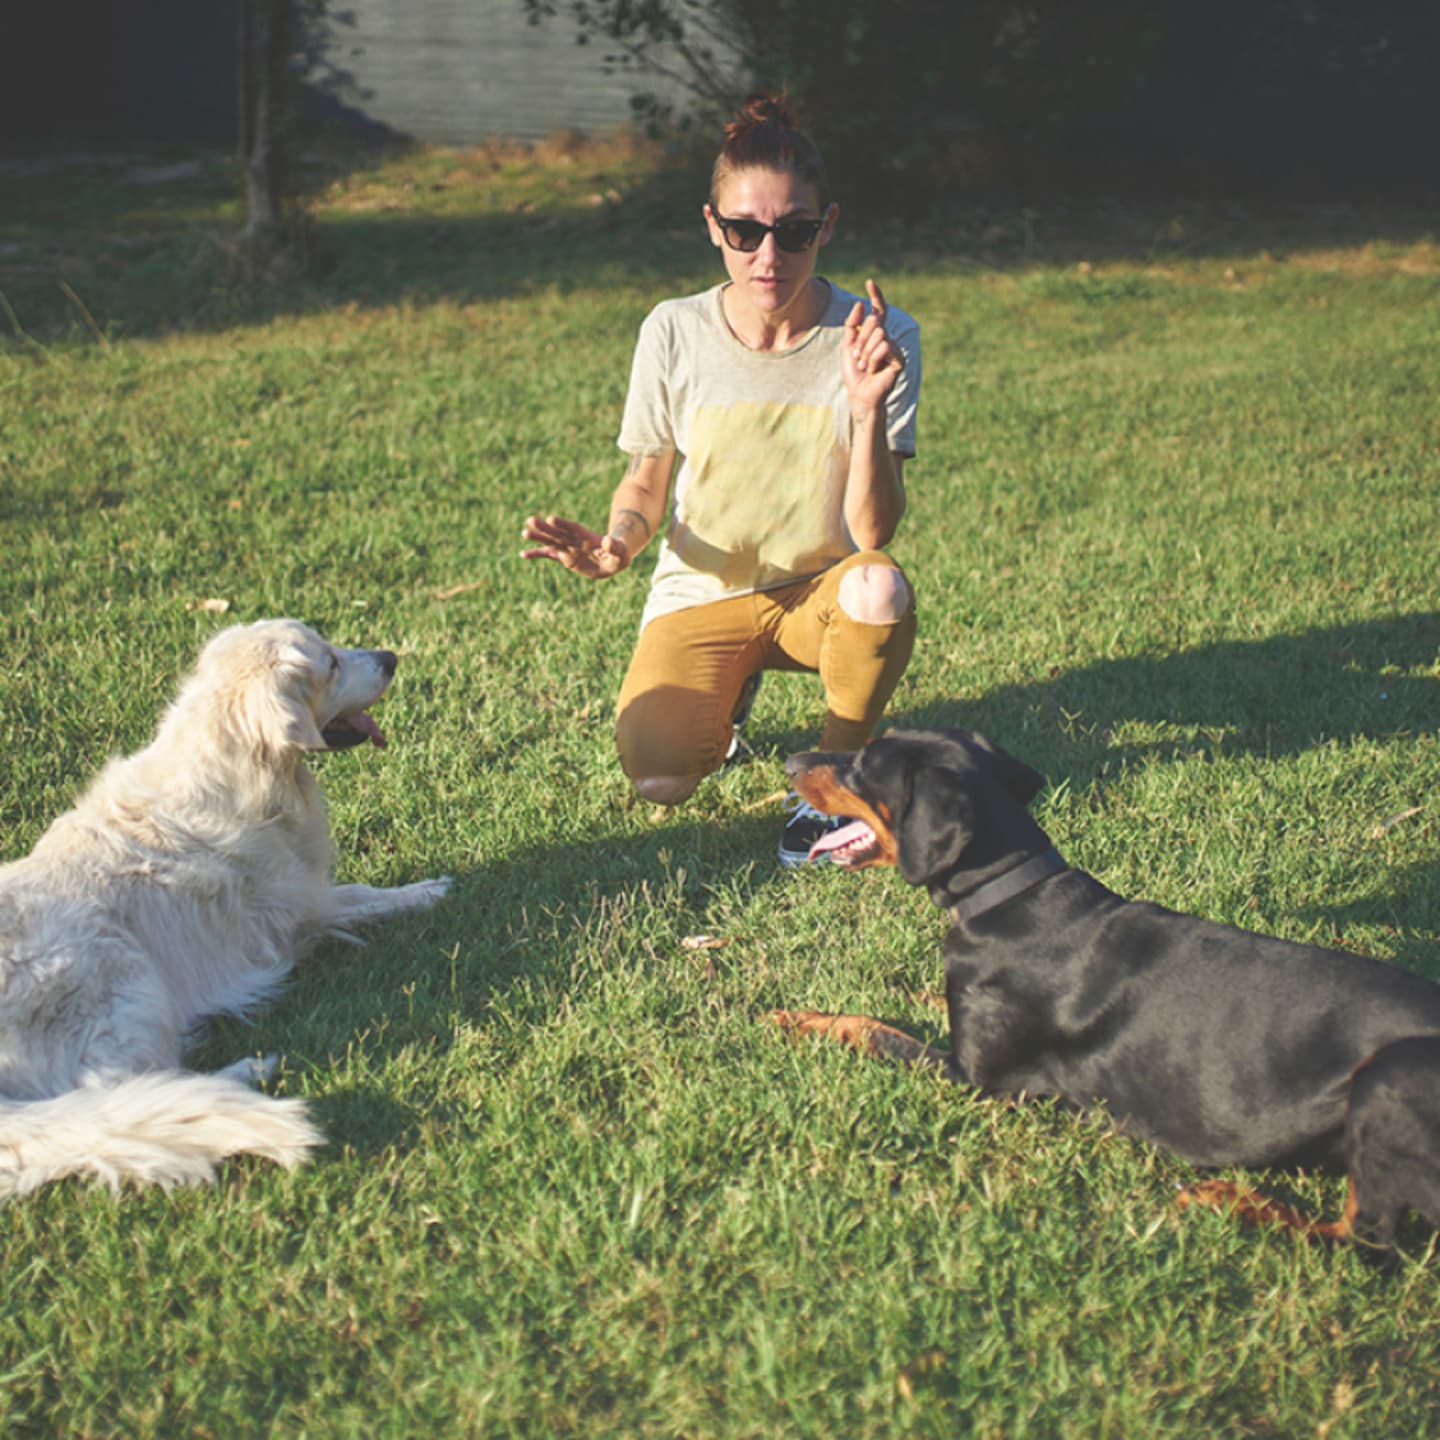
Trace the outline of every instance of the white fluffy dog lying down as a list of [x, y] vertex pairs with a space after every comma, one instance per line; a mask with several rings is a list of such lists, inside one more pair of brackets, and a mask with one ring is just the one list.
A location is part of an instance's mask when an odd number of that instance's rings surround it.
[[210, 1076], [177, 1069], [185, 1033], [206, 1015], [247, 1012], [274, 993], [300, 951], [323, 936], [435, 903], [450, 887], [446, 878], [389, 889], [330, 884], [332, 848], [323, 800], [303, 753], [385, 741], [366, 709], [385, 692], [398, 662], [389, 651], [338, 649], [295, 620], [277, 620], [226, 629], [209, 642], [147, 749], [109, 764], [75, 808], [54, 822], [28, 857], [0, 867], [0, 1198], [15, 1196], [70, 1173], [167, 1186], [208, 1180], [221, 1157], [248, 1151], [291, 1166], [322, 1140], [300, 1100], [271, 1098], [251, 1088], [275, 1063], [242, 1061]]

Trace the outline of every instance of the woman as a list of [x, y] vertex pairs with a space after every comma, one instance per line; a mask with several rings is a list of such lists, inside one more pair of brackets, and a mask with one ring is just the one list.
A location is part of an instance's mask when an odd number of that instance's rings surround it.
[[[818, 745], [825, 750], [857, 750], [872, 733], [913, 649], [916, 610], [906, 577], [884, 552], [904, 511], [903, 462], [912, 455], [920, 376], [918, 327], [867, 281], [868, 305], [815, 274], [818, 252], [834, 232], [840, 208], [828, 199], [821, 157], [776, 96], [756, 95], [728, 127], [702, 214], [729, 278], [703, 294], [662, 302], [641, 326], [618, 444], [630, 461], [613, 497], [605, 535], [558, 516], [528, 518], [524, 557], [552, 559], [584, 578], [605, 579], [624, 571], [664, 522], [665, 532], [634, 654], [617, 705], [617, 745], [622, 766], [640, 796], [661, 804], [679, 804], [726, 759], [764, 669], [818, 671], [828, 706]], [[785, 865], [804, 863], [814, 842], [839, 823], [794, 799], [778, 854]], [[673, 505], [665, 511], [678, 456]]]

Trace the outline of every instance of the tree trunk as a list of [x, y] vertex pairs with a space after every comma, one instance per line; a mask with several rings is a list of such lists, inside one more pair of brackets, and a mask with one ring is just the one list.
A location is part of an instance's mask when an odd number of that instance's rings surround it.
[[243, 236], [252, 241], [268, 241], [274, 237], [279, 223], [280, 174], [280, 142], [276, 136], [281, 122], [285, 95], [289, 0], [241, 0], [239, 24], [239, 76], [240, 148], [246, 183], [247, 221]]

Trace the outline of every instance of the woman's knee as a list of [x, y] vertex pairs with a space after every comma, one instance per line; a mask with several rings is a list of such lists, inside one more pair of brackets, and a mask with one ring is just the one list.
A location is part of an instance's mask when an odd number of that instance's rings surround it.
[[691, 796], [703, 777], [698, 776], [667, 776], [632, 779], [632, 785], [637, 795], [652, 803], [669, 806], [681, 804]]
[[841, 579], [837, 596], [840, 607], [847, 616], [861, 623], [876, 625], [894, 625], [904, 619], [911, 606], [911, 590], [904, 574], [896, 566], [866, 563], [849, 570]]
[[635, 696], [620, 710], [615, 735], [618, 759], [637, 796], [652, 803], [670, 806], [687, 801], [704, 777], [718, 767], [723, 754], [723, 741], [694, 706], [686, 704], [687, 693], [678, 687], [665, 687]]

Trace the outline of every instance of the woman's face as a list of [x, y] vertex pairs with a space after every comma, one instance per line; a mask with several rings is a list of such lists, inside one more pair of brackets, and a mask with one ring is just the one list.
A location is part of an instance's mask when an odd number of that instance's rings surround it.
[[[816, 187], [787, 170], [747, 169], [729, 173], [718, 188], [713, 207], [707, 203], [704, 212], [712, 243], [719, 249], [729, 277], [740, 296], [765, 316], [780, 316], [806, 295], [817, 264], [819, 247], [829, 241], [839, 209], [832, 204], [822, 211]], [[729, 247], [715, 216], [753, 221], [770, 226], [784, 220], [824, 221], [814, 241], [801, 252], [788, 252], [779, 246], [773, 233], [766, 235], [756, 250], [748, 253]]]

